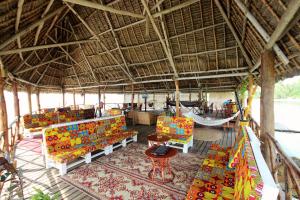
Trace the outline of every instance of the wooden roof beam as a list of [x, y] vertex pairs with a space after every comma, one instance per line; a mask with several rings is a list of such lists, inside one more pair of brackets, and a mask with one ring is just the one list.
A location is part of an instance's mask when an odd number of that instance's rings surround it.
[[93, 2], [84, 0], [65, 0], [63, 1], [67, 2], [83, 6], [100, 10], [105, 11], [112, 12], [112, 13], [120, 15], [124, 15], [136, 18], [142, 19], [146, 18], [144, 16], [139, 14], [130, 12], [128, 11], [115, 9], [115, 8], [108, 6]]
[[111, 17], [110, 19], [109, 15], [105, 10], [104, 14], [107, 22], [111, 30], [111, 32], [114, 38], [115, 42], [117, 46], [117, 48], [120, 54], [122, 60], [127, 70], [128, 72], [129, 70], [129, 68], [127, 62], [121, 49], [120, 43], [119, 43], [117, 35], [114, 30], [114, 28], [111, 22]]
[[48, 64], [56, 60], [58, 60], [66, 56], [64, 55], [61, 56], [56, 58], [55, 58], [39, 64], [35, 66], [33, 66], [29, 68], [16, 72], [15, 74], [19, 74], [24, 73], [31, 70], [38, 68], [46, 64]]
[[236, 31], [226, 14], [222, 6], [219, 1], [220, 0], [214, 0], [215, 3], [224, 19], [232, 33], [239, 47], [240, 48], [245, 59], [247, 64], [248, 64], [250, 69], [253, 67], [253, 64], [244, 47], [241, 41], [238, 36]]
[[[39, 24], [37, 28], [37, 30], [35, 36], [34, 42], [34, 46], [37, 44], [41, 30], [42, 30], [44, 23], [44, 22], [40, 24]], [[49, 0], [49, 2], [41, 17], [41, 19], [44, 18], [47, 13], [51, 7], [54, 1], [55, 0]]]
[[35, 28], [40, 25], [40, 24], [53, 17], [62, 11], [65, 7], [66, 6], [63, 6], [55, 10], [43, 18], [38, 20], [27, 26], [27, 27], [13, 35], [0, 44], [0, 49], [2, 49], [12, 42], [16, 40], [17, 38], [22, 36], [31, 30]]
[[88, 30], [99, 42], [101, 46], [111, 57], [120, 67], [128, 78], [133, 82], [134, 82], [134, 80], [131, 74], [125, 69], [124, 68], [119, 62], [116, 57], [112, 54], [106, 46], [101, 40], [100, 38], [90, 27], [80, 16], [67, 2], [66, 4], [73, 13], [83, 24]]
[[[234, 0], [237, 5], [247, 18], [252, 24], [257, 31], [262, 37], [266, 42], [267, 44], [270, 39], [270, 37], [269, 35], [266, 31], [260, 24], [245, 5], [239, 0]], [[283, 64], [286, 65], [289, 63], [289, 59], [287, 57], [276, 43], [275, 43], [273, 47], [272, 47], [274, 51]]]
[[40, 81], [42, 80], [46, 73], [50, 65], [51, 64], [48, 64], [42, 74], [39, 78], [36, 83], [36, 85], [39, 85]]
[[[95, 81], [98, 82], [99, 82], [99, 80], [94, 71], [93, 70], [93, 69], [88, 60], [86, 56], [80, 43], [78, 44], [81, 51], [83, 55], [84, 59], [86, 62]], [[78, 38], [76, 34], [75, 33], [74, 29], [73, 29], [71, 24], [70, 23], [69, 21], [69, 25], [72, 32], [76, 40], [78, 40]]]
[[265, 47], [267, 49], [271, 49], [275, 44], [283, 35], [281, 34], [286, 33], [289, 31], [287, 28], [293, 28], [288, 26], [293, 20], [296, 15], [300, 13], [300, 1], [298, 0], [292, 0], [288, 5], [287, 9], [286, 10], [282, 16], [270, 38], [268, 42]]
[[27, 47], [19, 49], [6, 50], [0, 51], [0, 56], [3, 55], [8, 55], [17, 53], [30, 51], [34, 51], [42, 49], [53, 48], [59, 47], [72, 45], [85, 43], [98, 42], [98, 40], [92, 39], [88, 39], [86, 40], [79, 40], [68, 42], [59, 43], [51, 44], [40, 45], [38, 46]]
[[[16, 34], [19, 30], [19, 26], [22, 12], [24, 1], [25, 0], [19, 0], [18, 3], [17, 13], [15, 27], [15, 32]], [[21, 48], [21, 41], [20, 37], [17, 37], [17, 44], [18, 48]], [[21, 59], [23, 60], [23, 56], [21, 52], [19, 54]]]
[[[178, 76], [178, 75], [173, 58], [171, 54], [171, 50], [168, 47], [163, 38], [156, 24], [155, 23], [153, 16], [152, 16], [148, 6], [145, 0], [141, 0], [144, 7], [151, 23], [154, 29], [154, 30], [158, 36], [164, 51], [169, 61], [174, 73], [175, 78], [179, 77]], [[168, 39], [166, 38], [165, 38], [166, 40]]]

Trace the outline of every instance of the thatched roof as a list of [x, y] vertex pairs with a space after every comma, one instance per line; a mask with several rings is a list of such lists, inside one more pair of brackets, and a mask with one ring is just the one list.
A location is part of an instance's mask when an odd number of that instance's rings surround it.
[[[277, 79], [299, 74], [300, 62], [300, 38], [299, 9], [294, 6], [295, 12], [287, 6], [298, 1], [281, 0], [163, 0], [67, 0], [63, 1], [59, 0], [8, 0], [0, 3], [0, 55], [2, 62], [8, 73], [10, 78], [16, 78], [24, 83], [29, 83], [37, 87], [46, 88], [86, 89], [100, 86], [109, 89], [122, 91], [131, 89], [131, 84], [135, 82], [135, 90], [171, 90], [175, 88], [173, 78], [180, 79], [180, 88], [203, 88], [209, 90], [232, 90], [238, 86], [250, 70], [257, 77], [259, 73], [260, 54], [263, 50], [273, 45], [275, 38], [276, 70]], [[286, 25], [282, 26], [282, 19], [287, 16], [289, 20]], [[253, 24], [253, 19], [249, 19], [249, 14], [253, 17], [261, 28]], [[281, 32], [275, 29], [285, 28]], [[280, 37], [274, 33], [282, 33]]]

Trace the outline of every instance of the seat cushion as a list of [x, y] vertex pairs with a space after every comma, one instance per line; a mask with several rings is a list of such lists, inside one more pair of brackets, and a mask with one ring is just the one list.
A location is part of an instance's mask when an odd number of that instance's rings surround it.
[[91, 148], [87, 146], [83, 148], [74, 149], [70, 149], [63, 151], [50, 153], [49, 156], [51, 159], [57, 162], [62, 163], [67, 163], [72, 161], [84, 155], [90, 151], [89, 148]]

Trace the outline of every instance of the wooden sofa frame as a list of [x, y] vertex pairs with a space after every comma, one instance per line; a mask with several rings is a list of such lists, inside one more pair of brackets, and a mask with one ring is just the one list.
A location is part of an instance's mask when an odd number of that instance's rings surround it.
[[[122, 147], [126, 147], [128, 143], [133, 142], [137, 142], [137, 132], [131, 137], [124, 138], [123, 140], [118, 141], [113, 144], [110, 144], [106, 146], [102, 149], [97, 149], [93, 151], [89, 152], [84, 155], [80, 156], [75, 160], [68, 163], [67, 162], [63, 163], [57, 162], [49, 157], [48, 155], [45, 132], [46, 130], [45, 128], [43, 131], [43, 146], [42, 151], [45, 157], [45, 164], [47, 169], [51, 168], [52, 167], [57, 168], [59, 171], [60, 175], [65, 175], [69, 169], [73, 168], [77, 166], [82, 163], [91, 163], [92, 158], [98, 157], [102, 155], [107, 155], [113, 152], [113, 150], [122, 146]], [[83, 123], [93, 122], [110, 119], [122, 116], [123, 118], [124, 116], [123, 115], [119, 115], [119, 116], [107, 117], [98, 118], [94, 119], [84, 120], [73, 122], [61, 124], [56, 124], [49, 127], [50, 128], [57, 128], [65, 126], [73, 125], [77, 124], [79, 125]]]

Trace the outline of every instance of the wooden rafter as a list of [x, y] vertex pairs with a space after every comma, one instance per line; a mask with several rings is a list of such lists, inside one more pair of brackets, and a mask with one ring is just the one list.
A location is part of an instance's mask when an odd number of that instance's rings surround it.
[[175, 78], [179, 77], [178, 76], [177, 70], [175, 66], [175, 64], [173, 58], [171, 54], [171, 51], [168, 47], [161, 34], [155, 22], [153, 17], [145, 0], [141, 0], [144, 7], [151, 23], [154, 29], [154, 30], [158, 36], [161, 42], [161, 44], [168, 59], [173, 70]]
[[138, 14], [123, 10], [119, 10], [112, 7], [108, 6], [93, 2], [84, 0], [63, 0], [66, 2], [72, 3], [87, 7], [97, 9], [104, 11], [106, 11], [111, 12], [115, 14], [124, 15], [141, 19], [144, 19], [144, 16], [139, 14]]
[[222, 15], [224, 19], [232, 33], [239, 47], [240, 48], [245, 59], [247, 64], [248, 64], [250, 69], [251, 67], [252, 69], [253, 65], [241, 41], [238, 36], [236, 31], [233, 26], [226, 14], [222, 6], [219, 1], [220, 0], [214, 0], [214, 1]]
[[[34, 46], [37, 44], [41, 30], [42, 30], [44, 23], [45, 22], [43, 22], [39, 24], [37, 28], [37, 30], [35, 36], [34, 42]], [[55, 0], [49, 0], [49, 2], [41, 17], [42, 20], [50, 9], [54, 1]]]
[[130, 71], [128, 67], [128, 65], [123, 53], [120, 47], [119, 39], [118, 39], [117, 35], [114, 30], [113, 24], [111, 23], [111, 19], [109, 13], [108, 14], [105, 10], [104, 14], [107, 22], [111, 30], [111, 32], [113, 36], [118, 50], [122, 60], [128, 72]]
[[48, 64], [42, 74], [39, 78], [36, 83], [36, 85], [39, 85], [40, 81], [42, 80], [46, 73], [50, 65], [51, 64]]
[[[16, 34], [19, 30], [19, 26], [22, 12], [24, 1], [25, 0], [19, 0], [18, 2], [18, 6], [16, 19], [15, 28], [15, 32]], [[21, 41], [20, 37], [17, 37], [17, 44], [18, 48], [21, 48]], [[19, 53], [21, 59], [23, 60], [23, 56], [22, 53]]]
[[[252, 14], [240, 0], [234, 0], [235, 2], [247, 18], [252, 24], [257, 31], [262, 37], [267, 43], [271, 37], [269, 35], [261, 25]], [[286, 65], [289, 63], [289, 59], [287, 57], [280, 48], [277, 44], [273, 44], [275, 45], [272, 47], [274, 51], [280, 60]]]
[[17, 33], [13, 35], [0, 44], [0, 49], [2, 49], [15, 40], [19, 37], [23, 36], [25, 34], [29, 31], [38, 26], [42, 23], [58, 14], [59, 13], [66, 7], [64, 6], [61, 7], [55, 10], [43, 18], [36, 21], [29, 25], [28, 26]]
[[[84, 58], [84, 59], [88, 66], [91, 74], [92, 74], [93, 77], [96, 82], [99, 82], [99, 80], [96, 75], [86, 56], [80, 43], [78, 43], [80, 49]], [[69, 26], [76, 40], [78, 40], [78, 38], [73, 28], [72, 27], [72, 26], [69, 22]]]
[[8, 55], [22, 52], [33, 51], [50, 48], [54, 48], [59, 47], [72, 45], [86, 43], [94, 43], [99, 41], [92, 39], [88, 39], [86, 40], [78, 40], [74, 41], [66, 42], [51, 44], [46, 44], [37, 46], [27, 47], [19, 49], [6, 50], [0, 51], [0, 56], [3, 55]]
[[131, 74], [121, 65], [117, 59], [109, 50], [106, 46], [101, 40], [100, 38], [90, 27], [80, 16], [67, 2], [66, 4], [69, 8], [82, 23], [86, 28], [99, 42], [102, 48], [105, 49], [105, 50], [118, 65], [132, 82], [134, 82], [134, 80]]
[[14, 74], [19, 74], [24, 73], [28, 71], [30, 71], [34, 69], [38, 68], [42, 66], [50, 63], [56, 60], [58, 60], [66, 56], [64, 55], [61, 56], [53, 59], [51, 59], [47, 61], [34, 66], [28, 68], [17, 72]]

